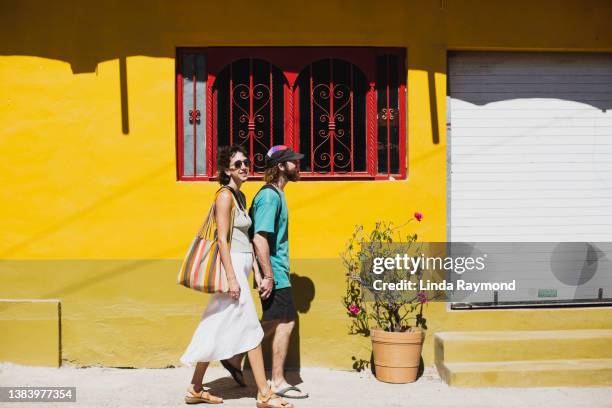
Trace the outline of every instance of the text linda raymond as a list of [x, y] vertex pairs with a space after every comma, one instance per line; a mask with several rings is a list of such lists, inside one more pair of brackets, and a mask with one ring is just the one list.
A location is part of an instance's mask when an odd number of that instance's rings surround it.
[[512, 291], [516, 290], [516, 281], [504, 282], [470, 282], [463, 280], [458, 280], [454, 282], [443, 280], [439, 282], [433, 282], [429, 280], [414, 282], [406, 280], [401, 280], [398, 282], [384, 282], [381, 280], [375, 280], [373, 283], [374, 290], [381, 291], [387, 290], [396, 291], [410, 291], [414, 290], [431, 291], [446, 291], [463, 290], [476, 292], [481, 291]]

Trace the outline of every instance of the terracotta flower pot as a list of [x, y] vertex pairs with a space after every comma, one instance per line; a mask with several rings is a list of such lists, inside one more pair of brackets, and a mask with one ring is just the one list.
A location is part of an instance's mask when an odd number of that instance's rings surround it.
[[381, 381], [391, 383], [408, 383], [416, 380], [419, 367], [424, 334], [420, 329], [417, 328], [410, 331], [402, 332], [388, 332], [378, 329], [372, 329], [370, 333], [372, 341], [374, 360], [376, 378]]

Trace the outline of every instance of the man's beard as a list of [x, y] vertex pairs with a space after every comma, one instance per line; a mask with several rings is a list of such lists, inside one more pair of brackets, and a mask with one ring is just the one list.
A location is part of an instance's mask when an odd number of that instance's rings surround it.
[[296, 168], [291, 171], [287, 171], [286, 170], [285, 175], [289, 181], [293, 181], [294, 182], [299, 180], [300, 178], [299, 170]]

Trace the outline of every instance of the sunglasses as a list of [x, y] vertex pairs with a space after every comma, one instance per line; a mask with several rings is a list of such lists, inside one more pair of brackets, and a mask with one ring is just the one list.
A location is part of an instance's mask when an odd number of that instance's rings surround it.
[[238, 160], [233, 163], [233, 168], [236, 169], [240, 169], [242, 166], [243, 165], [248, 168], [250, 168], [251, 161], [248, 159], [244, 159], [246, 160]]

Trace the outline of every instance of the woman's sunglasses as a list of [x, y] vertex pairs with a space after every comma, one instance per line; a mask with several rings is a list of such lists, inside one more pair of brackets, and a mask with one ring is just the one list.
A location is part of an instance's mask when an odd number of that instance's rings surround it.
[[250, 165], [251, 163], [249, 159], [244, 159], [246, 160], [238, 160], [233, 163], [233, 168], [235, 169], [239, 169], [242, 167], [243, 163], [245, 167], [250, 168]]

